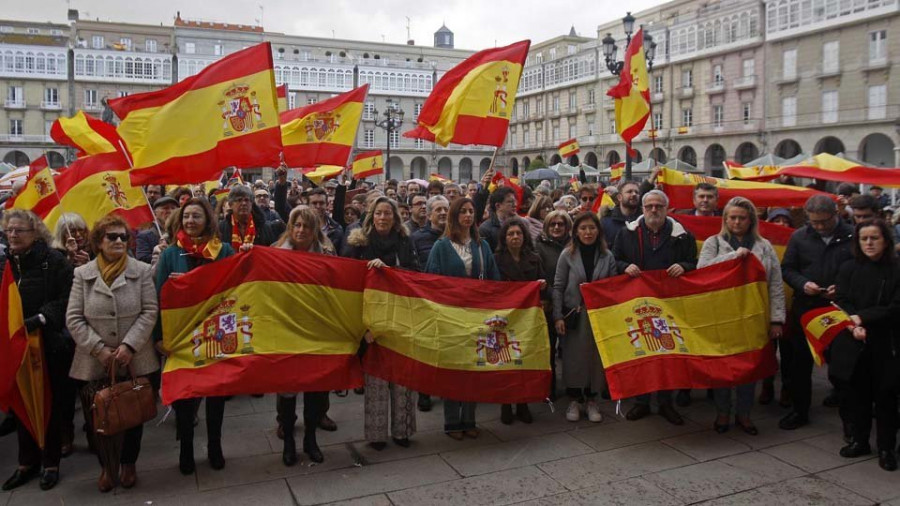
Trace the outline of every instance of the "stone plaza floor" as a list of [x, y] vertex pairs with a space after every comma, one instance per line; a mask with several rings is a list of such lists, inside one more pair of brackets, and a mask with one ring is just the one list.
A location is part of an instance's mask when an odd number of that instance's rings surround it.
[[[223, 440], [226, 469], [212, 471], [206, 459], [204, 422], [199, 423], [196, 440], [197, 473], [183, 477], [177, 469], [178, 443], [174, 437], [174, 415], [159, 425], [164, 409], [157, 420], [147, 425], [137, 466], [139, 480], [136, 488], [101, 494], [95, 489], [99, 468], [95, 457], [87, 452], [83, 433], [76, 434], [76, 453], [62, 462], [60, 484], [49, 492], [40, 491], [36, 480], [10, 493], [0, 493], [0, 506], [127, 504], [132, 505], [302, 505], [325, 504], [368, 505], [483, 505], [506, 504], [560, 505], [627, 504], [852, 505], [879, 504], [900, 506], [900, 472], [889, 473], [879, 469], [876, 458], [844, 459], [837, 454], [843, 443], [837, 410], [820, 406], [828, 387], [821, 370], [816, 371], [812, 424], [795, 431], [778, 430], [776, 421], [787, 411], [776, 404], [754, 407], [753, 417], [761, 433], [753, 438], [734, 428], [721, 436], [711, 429], [715, 410], [702, 391], [694, 391], [692, 406], [679, 409], [687, 423], [674, 427], [656, 414], [632, 423], [615, 415], [615, 403], [602, 403], [606, 421], [569, 423], [564, 418], [565, 401], [558, 401], [555, 413], [546, 405], [532, 405], [534, 424], [501, 425], [498, 405], [480, 405], [476, 414], [483, 434], [476, 440], [455, 441], [443, 434], [440, 400], [430, 413], [418, 413], [418, 432], [407, 450], [391, 443], [379, 453], [363, 442], [363, 397], [352, 393], [344, 399], [332, 395], [329, 415], [339, 424], [338, 432], [318, 432], [326, 462], [314, 466], [301, 454], [301, 464], [288, 468], [281, 463], [281, 441], [275, 437], [275, 397], [237, 397], [227, 403]], [[11, 435], [0, 439], [0, 472], [3, 480], [15, 469], [16, 439]]]

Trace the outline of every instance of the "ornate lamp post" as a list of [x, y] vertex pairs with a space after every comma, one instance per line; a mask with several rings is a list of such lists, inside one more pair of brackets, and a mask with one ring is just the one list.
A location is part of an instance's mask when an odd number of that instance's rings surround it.
[[[614, 75], [620, 75], [624, 67], [624, 61], [617, 60], [617, 52], [618, 48], [615, 40], [609, 32], [602, 41], [602, 49], [607, 69]], [[644, 38], [643, 43], [645, 51], [645, 57], [648, 68], [648, 72], [652, 71], [653, 62], [657, 45], [649, 33], [644, 32], [643, 36]], [[628, 11], [622, 20], [623, 27], [626, 37], [626, 49], [630, 43], [634, 27], [635, 19]], [[626, 151], [625, 179], [631, 179], [632, 160], [627, 150]]]
[[[395, 102], [391, 99], [387, 99], [386, 109], [383, 113], [384, 119], [376, 122], [376, 126], [387, 131], [387, 143], [385, 167], [386, 167], [386, 179], [390, 179], [390, 156], [392, 133], [398, 130], [402, 125], [405, 113], [400, 107], [399, 102]], [[377, 118], [378, 114], [376, 109], [374, 113]]]

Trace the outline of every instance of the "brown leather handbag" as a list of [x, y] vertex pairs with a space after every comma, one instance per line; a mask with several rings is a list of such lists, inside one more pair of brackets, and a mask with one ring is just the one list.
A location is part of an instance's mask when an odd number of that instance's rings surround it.
[[155, 418], [157, 413], [156, 397], [151, 384], [146, 377], [135, 378], [133, 371], [129, 365], [130, 380], [116, 383], [116, 361], [111, 359], [109, 369], [110, 386], [96, 392], [93, 399], [92, 410], [94, 427], [97, 434], [107, 436], [118, 434]]

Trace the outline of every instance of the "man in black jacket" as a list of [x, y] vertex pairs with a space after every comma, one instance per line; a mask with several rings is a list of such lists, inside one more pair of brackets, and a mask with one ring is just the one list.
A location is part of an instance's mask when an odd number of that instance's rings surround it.
[[[667, 217], [668, 197], [660, 190], [651, 190], [642, 197], [643, 216], [627, 224], [618, 234], [614, 242], [613, 254], [616, 259], [619, 271], [634, 277], [640, 276], [643, 270], [666, 270], [670, 277], [674, 278], [696, 268], [697, 260], [696, 239], [677, 222]], [[658, 391], [659, 414], [674, 425], [681, 425], [685, 422], [672, 405], [672, 391]], [[628, 420], [638, 420], [650, 414], [651, 393], [637, 396], [635, 406], [625, 415]]]
[[603, 230], [605, 239], [609, 248], [613, 247], [617, 234], [625, 227], [626, 223], [634, 221], [641, 215], [640, 200], [640, 185], [635, 181], [623, 181], [618, 187], [617, 197], [619, 205], [613, 208], [610, 215], [606, 216], [601, 219], [601, 226]]
[[508, 219], [516, 215], [517, 205], [515, 190], [507, 186], [502, 186], [491, 193], [488, 201], [490, 208], [490, 217], [479, 228], [479, 235], [487, 241], [492, 251], [496, 250], [498, 242], [498, 235], [503, 223]]
[[[219, 226], [220, 239], [224, 242], [232, 245], [236, 252], [240, 250], [243, 245], [248, 244], [268, 246], [274, 243], [285, 229], [284, 223], [280, 221], [267, 223], [262, 211], [253, 201], [253, 195], [248, 187], [241, 185], [234, 185], [228, 195], [230, 210], [224, 219], [220, 221]], [[252, 233], [250, 226], [251, 219], [253, 224]]]
[[804, 206], [809, 223], [793, 233], [788, 243], [782, 262], [783, 280], [790, 285], [794, 292], [791, 312], [787, 322], [787, 335], [791, 342], [789, 348], [790, 389], [793, 402], [793, 410], [778, 423], [782, 429], [793, 430], [809, 423], [808, 414], [811, 401], [811, 377], [813, 360], [800, 321], [801, 316], [807, 311], [828, 305], [835, 295], [835, 281], [841, 264], [852, 257], [852, 243], [853, 227], [840, 220], [835, 202], [825, 195], [817, 195], [810, 198]]

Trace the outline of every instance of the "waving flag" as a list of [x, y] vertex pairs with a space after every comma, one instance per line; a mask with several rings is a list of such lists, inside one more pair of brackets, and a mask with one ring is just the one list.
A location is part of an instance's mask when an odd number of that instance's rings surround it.
[[21, 209], [31, 211], [43, 219], [53, 208], [59, 204], [59, 197], [54, 177], [49, 167], [45, 167], [28, 177], [25, 184], [19, 193], [5, 202], [5, 207], [9, 209]]
[[109, 105], [121, 120], [118, 131], [133, 158], [134, 170], [130, 173], [134, 185], [152, 184], [198, 184], [217, 178], [225, 167], [276, 167], [280, 165], [282, 148], [275, 89], [271, 45], [266, 42], [232, 54], [210, 65], [199, 73], [165, 89], [110, 100]]
[[384, 165], [382, 151], [377, 149], [376, 151], [371, 151], [359, 153], [354, 159], [352, 165], [352, 173], [354, 179], [362, 179], [373, 176], [379, 175], [384, 173]]
[[649, 81], [643, 44], [643, 29], [639, 29], [632, 39], [626, 50], [623, 70], [621, 71], [619, 83], [608, 90], [607, 95], [615, 99], [615, 125], [617, 131], [625, 143], [629, 153], [634, 154], [631, 144], [632, 140], [642, 131], [650, 115]]
[[848, 314], [836, 306], [831, 305], [808, 311], [801, 316], [801, 324], [813, 357], [816, 364], [820, 366], [825, 362], [824, 355], [825, 351], [839, 333], [853, 326], [853, 323]]
[[287, 99], [288, 89], [287, 84], [282, 84], [276, 88], [276, 94], [279, 114], [288, 110], [288, 97]]
[[773, 170], [767, 170], [760, 174], [744, 179], [760, 181], [773, 179], [782, 175], [832, 181], [860, 183], [878, 185], [900, 185], [900, 168], [887, 168], [862, 166], [856, 162], [826, 153], [821, 153], [805, 160], [795, 165], [783, 166]]
[[624, 174], [625, 168], [625, 162], [621, 162], [616, 164], [615, 164], [610, 167], [610, 175], [609, 184], [616, 184], [620, 182]]
[[280, 113], [282, 143], [284, 147], [284, 161], [287, 166], [297, 168], [313, 168], [319, 165], [328, 165], [345, 166], [349, 159], [356, 137], [369, 87], [365, 85], [322, 102]]
[[89, 115], [80, 110], [71, 118], [59, 118], [53, 123], [50, 133], [53, 140], [59, 144], [76, 148], [78, 157], [118, 151], [122, 149], [119, 143], [120, 139], [115, 127]]
[[558, 147], [558, 152], [561, 157], [565, 159], [576, 154], [580, 152], [580, 147], [577, 140], [574, 138], [561, 143]]
[[29, 178], [33, 177], [43, 170], [49, 168], [49, 165], [46, 154], [34, 160], [34, 161], [29, 164], [29, 171], [28, 176]]
[[596, 342], [601, 355], [613, 400], [655, 391], [688, 388], [717, 388], [749, 383], [775, 374], [777, 365], [768, 332], [769, 327], [767, 277], [762, 264], [753, 255], [695, 270], [673, 279], [664, 270], [646, 271], [635, 279], [624, 274], [580, 286]]
[[697, 184], [703, 182], [711, 184], [717, 187], [719, 194], [718, 205], [720, 209], [733, 197], [740, 196], [750, 199], [757, 207], [802, 207], [808, 198], [814, 195], [825, 195], [831, 198], [835, 198], [832, 194], [797, 186], [748, 181], [724, 179], [687, 173], [663, 167], [660, 171], [657, 181], [670, 200], [670, 208], [677, 209], [693, 209], [693, 190]]
[[505, 47], [483, 50], [473, 55], [447, 72], [435, 86], [425, 103], [418, 117], [418, 126], [414, 130], [404, 133], [404, 137], [425, 139], [446, 146], [450, 143], [502, 146], [505, 140], [514, 105], [522, 70], [531, 42], [526, 40]]

